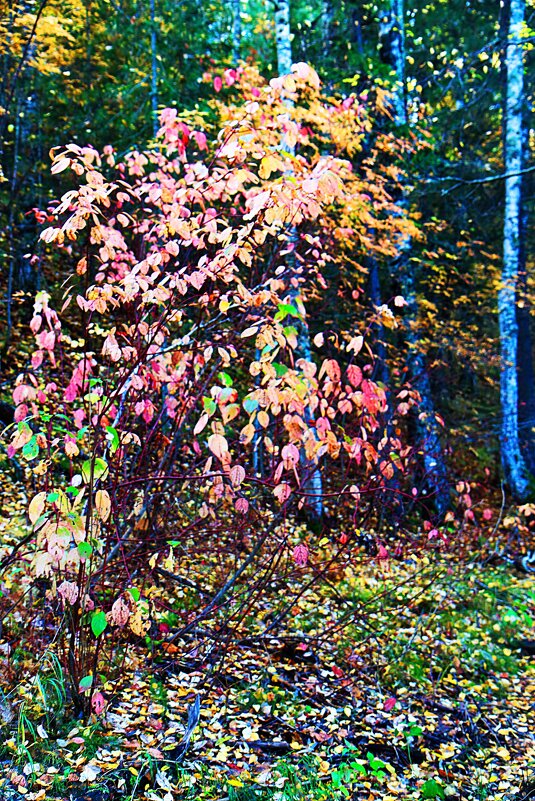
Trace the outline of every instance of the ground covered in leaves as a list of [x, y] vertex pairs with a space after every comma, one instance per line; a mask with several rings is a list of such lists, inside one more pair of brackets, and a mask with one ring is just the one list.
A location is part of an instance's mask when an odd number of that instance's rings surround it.
[[[0, 799], [144, 799], [154, 801], [178, 799], [286, 801], [336, 799], [528, 799], [535, 780], [535, 679], [532, 656], [524, 640], [534, 636], [535, 594], [533, 579], [509, 566], [442, 552], [424, 553], [397, 561], [359, 556], [323, 586], [314, 585], [297, 600], [284, 636], [261, 636], [206, 651], [201, 647], [202, 631], [176, 641], [148, 640], [126, 650], [117, 676], [103, 685], [109, 706], [85, 725], [69, 716], [52, 648], [44, 653], [32, 652], [28, 632], [7, 616], [0, 643], [5, 743], [0, 754]], [[4, 510], [0, 540], [14, 540], [9, 505], [20, 503], [13, 494]], [[17, 578], [16, 568], [3, 581], [5, 598]], [[188, 734], [188, 719], [196, 725]]]

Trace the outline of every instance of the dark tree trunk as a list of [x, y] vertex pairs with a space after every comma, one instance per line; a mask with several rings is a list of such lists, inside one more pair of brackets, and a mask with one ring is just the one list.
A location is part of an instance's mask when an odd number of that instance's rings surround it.
[[[533, 342], [531, 332], [531, 317], [532, 307], [529, 298], [527, 264], [527, 240], [529, 228], [529, 214], [528, 199], [533, 189], [533, 180], [532, 173], [528, 173], [522, 177], [519, 243], [519, 269], [517, 289], [517, 314], [518, 336], [517, 351], [518, 373], [518, 399], [519, 433], [521, 451], [527, 467], [531, 475], [535, 476], [535, 372], [533, 358]], [[523, 125], [523, 150], [526, 163], [529, 152], [528, 125]]]
[[[438, 515], [442, 517], [448, 509], [450, 501], [450, 491], [446, 466], [440, 437], [441, 429], [436, 419], [430, 381], [418, 329], [419, 321], [416, 267], [411, 258], [412, 240], [407, 236], [399, 243], [399, 255], [392, 269], [406, 302], [405, 313], [407, 355], [406, 360], [411, 384], [418, 392], [421, 398], [415, 423], [416, 450], [421, 462], [424, 474], [424, 486], [432, 497]], [[406, 94], [405, 65], [406, 60], [405, 43], [404, 0], [391, 0], [390, 10], [380, 20], [381, 54], [384, 61], [392, 66], [396, 77], [396, 85], [392, 94], [392, 107], [395, 124], [400, 128], [408, 125]], [[402, 196], [398, 202], [401, 207], [408, 205], [408, 197]]]

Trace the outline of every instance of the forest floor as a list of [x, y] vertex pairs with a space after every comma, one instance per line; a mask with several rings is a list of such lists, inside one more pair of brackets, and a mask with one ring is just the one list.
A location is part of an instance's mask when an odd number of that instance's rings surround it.
[[[110, 703], [100, 717], [77, 723], [64, 709], [45, 710], [42, 698], [56, 689], [42, 662], [52, 658], [32, 648], [31, 632], [16, 628], [16, 611], [12, 611], [0, 637], [1, 687], [13, 720], [5, 711], [4, 744], [0, 751], [0, 800], [111, 799], [234, 801], [325, 801], [329, 799], [478, 799], [491, 801], [535, 798], [535, 677], [532, 655], [523, 652], [522, 639], [533, 637], [535, 594], [533, 579], [508, 565], [485, 564], [481, 558], [427, 552], [401, 562], [361, 558], [343, 570], [334, 583], [306, 595], [293, 610], [292, 634], [241, 642], [206, 661], [190, 641], [176, 641], [172, 647], [134, 643], [125, 656], [118, 678], [103, 687]], [[16, 491], [4, 502], [0, 528], [0, 543], [12, 540], [13, 514], [22, 507]], [[196, 698], [200, 701], [200, 716], [185, 754], [182, 742], [188, 718], [195, 718]], [[18, 573], [4, 574], [2, 594], [7, 599]]]

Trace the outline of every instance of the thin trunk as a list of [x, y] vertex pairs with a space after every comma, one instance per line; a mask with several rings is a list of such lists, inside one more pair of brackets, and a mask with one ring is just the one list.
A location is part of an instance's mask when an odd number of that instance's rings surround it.
[[332, 0], [324, 0], [322, 20], [322, 36], [323, 56], [327, 58], [331, 57], [333, 33], [334, 11]]
[[[529, 195], [529, 190], [533, 182], [531, 174], [522, 176], [522, 186], [519, 243], [519, 270], [517, 290], [517, 309], [518, 341], [517, 346], [519, 435], [521, 451], [529, 472], [535, 476], [535, 373], [533, 359], [532, 336], [530, 320], [532, 307], [529, 298], [527, 264], [527, 239], [529, 222], [528, 205], [526, 199]], [[529, 154], [529, 143], [527, 133], [527, 125], [523, 125], [523, 154]]]
[[157, 60], [156, 16], [155, 13], [155, 0], [150, 0], [150, 32], [151, 54], [151, 91], [150, 95], [151, 105], [153, 134], [156, 136], [158, 129], [158, 83]]
[[275, 5], [275, 19], [277, 60], [278, 74], [282, 76], [291, 72], [292, 64], [291, 34], [290, 29], [290, 9], [289, 0], [276, 0]]
[[524, 99], [524, 77], [523, 48], [521, 39], [525, 8], [525, 0], [510, 0], [505, 58], [506, 74], [504, 121], [504, 151], [505, 191], [502, 280], [498, 296], [498, 311], [501, 347], [501, 379], [500, 384], [502, 413], [501, 444], [502, 464], [506, 480], [514, 497], [518, 499], [524, 499], [528, 489], [526, 467], [520, 449], [518, 418], [518, 379], [517, 368], [518, 328], [516, 312], [516, 294], [520, 263], [520, 233], [522, 186], [522, 110]]
[[6, 340], [4, 344], [4, 351], [7, 352], [11, 341], [13, 324], [12, 313], [13, 295], [17, 252], [16, 243], [16, 233], [15, 229], [17, 204], [16, 197], [18, 189], [18, 173], [20, 138], [20, 126], [21, 124], [19, 104], [17, 102], [15, 117], [15, 124], [13, 154], [13, 160], [10, 187], [10, 198], [7, 236], [8, 242], [8, 258], [9, 262], [8, 275], [6, 305]]
[[[288, 269], [290, 290], [289, 291], [290, 300], [300, 313], [300, 319], [295, 323], [298, 331], [297, 338], [297, 346], [294, 352], [294, 357], [296, 362], [302, 359], [311, 363], [312, 356], [310, 336], [305, 307], [300, 289], [301, 278], [296, 269], [295, 256], [295, 249], [298, 239], [296, 228], [291, 227], [287, 234], [288, 245], [286, 257], [286, 264]], [[289, 0], [276, 0], [275, 9], [275, 15], [277, 58], [278, 71], [279, 75], [289, 74], [292, 67], [292, 56], [290, 22], [290, 9]], [[303, 476], [302, 488], [307, 495], [307, 506], [314, 518], [321, 519], [323, 515], [323, 488], [321, 472], [318, 465], [305, 458], [303, 449], [303, 456], [301, 464]], [[310, 411], [306, 409], [305, 414], [305, 421], [315, 437], [315, 429]], [[293, 155], [293, 148], [283, 141], [282, 148]]]
[[[255, 419], [254, 428], [255, 426], [255, 433], [253, 439], [253, 470], [256, 476], [263, 478], [265, 474], [265, 452], [263, 436], [263, 430], [258, 421], [258, 419]], [[261, 384], [261, 376], [259, 373], [255, 378], [255, 386], [260, 388]], [[261, 360], [261, 351], [256, 348], [255, 357], [256, 362]]]
[[232, 13], [233, 17], [232, 36], [232, 44], [233, 48], [232, 53], [233, 64], [236, 65], [239, 63], [241, 55], [241, 41], [242, 35], [241, 12], [241, 0], [232, 0]]
[[393, 98], [397, 125], [407, 125], [406, 80], [406, 61], [405, 38], [404, 5], [404, 0], [392, 0], [392, 19], [393, 23], [392, 38], [392, 55], [396, 73], [397, 85]]
[[[387, 387], [389, 383], [389, 371], [386, 358], [385, 333], [385, 326], [379, 321], [374, 324], [372, 330], [375, 345], [374, 349], [376, 356], [372, 378], [375, 381], [381, 382]], [[380, 308], [383, 303], [379, 271], [379, 266], [377, 260], [373, 255], [368, 258], [369, 273], [368, 284], [368, 292], [370, 301], [375, 310]]]
[[[412, 385], [419, 393], [421, 399], [416, 422], [416, 447], [422, 461], [425, 484], [432, 495], [438, 515], [442, 517], [449, 507], [450, 493], [444, 456], [440, 438], [440, 428], [436, 419], [429, 377], [421, 347], [418, 326], [418, 302], [416, 286], [415, 267], [411, 260], [412, 241], [408, 236], [403, 238], [395, 268], [402, 294], [406, 302], [405, 313], [407, 349], [407, 364]], [[390, 15], [383, 21], [385, 60], [394, 68], [396, 76], [396, 88], [391, 99], [396, 126], [405, 127], [408, 123], [406, 93], [405, 66], [406, 62], [405, 45], [404, 0], [391, 0]], [[407, 205], [407, 198], [402, 196], [400, 205]]]
[[364, 50], [362, 27], [361, 10], [356, 4], [351, 15], [352, 25], [350, 35], [351, 40], [355, 45], [358, 53], [362, 57]]

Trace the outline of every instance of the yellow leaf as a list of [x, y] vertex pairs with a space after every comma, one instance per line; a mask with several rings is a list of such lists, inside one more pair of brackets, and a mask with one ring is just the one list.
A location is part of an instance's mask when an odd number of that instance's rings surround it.
[[263, 157], [260, 163], [259, 172], [260, 177], [264, 179], [268, 179], [272, 173], [280, 169], [282, 165], [280, 161], [276, 156], [270, 154]]
[[95, 506], [98, 514], [100, 518], [103, 522], [106, 522], [110, 516], [111, 512], [111, 499], [108, 492], [105, 490], [97, 490], [95, 497]]
[[269, 424], [270, 420], [269, 415], [263, 410], [258, 413], [258, 422], [262, 428], [267, 428]]
[[31, 501], [29, 506], [28, 513], [31, 522], [34, 526], [40, 516], [42, 515], [45, 508], [47, 493], [45, 492], [40, 492]]

